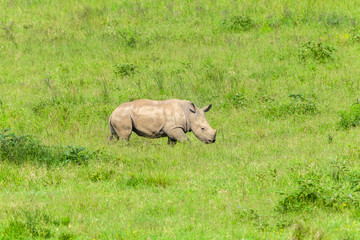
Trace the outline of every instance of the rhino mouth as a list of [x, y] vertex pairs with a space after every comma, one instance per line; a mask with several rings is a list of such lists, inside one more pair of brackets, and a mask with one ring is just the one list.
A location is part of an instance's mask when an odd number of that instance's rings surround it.
[[210, 144], [215, 142], [215, 138], [211, 140], [205, 140], [206, 145], [207, 144]]

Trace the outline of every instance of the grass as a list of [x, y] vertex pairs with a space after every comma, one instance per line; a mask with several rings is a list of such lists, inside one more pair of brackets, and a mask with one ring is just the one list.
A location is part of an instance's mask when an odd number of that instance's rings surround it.
[[[0, 1], [0, 130], [0, 239], [308, 239], [359, 239], [359, 190], [360, 168], [358, 91], [359, 83], [359, 15], [357, 1], [236, 1], [232, 2], [182, 1], [36, 1]], [[211, 126], [218, 131], [216, 143], [206, 146], [189, 133], [192, 144], [167, 145], [167, 139], [147, 139], [132, 135], [129, 143], [108, 144], [107, 139], [109, 135], [108, 117], [119, 104], [139, 98], [160, 99], [176, 98], [190, 100], [200, 107], [213, 103], [213, 108], [206, 116]]]

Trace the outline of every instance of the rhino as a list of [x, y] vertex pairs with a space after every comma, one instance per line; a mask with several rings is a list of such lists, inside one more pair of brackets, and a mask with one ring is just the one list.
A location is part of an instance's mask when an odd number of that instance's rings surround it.
[[128, 141], [133, 131], [140, 136], [150, 138], [155, 138], [168, 137], [168, 144], [175, 144], [178, 142], [190, 141], [186, 135], [187, 132], [193, 132], [198, 139], [207, 144], [216, 142], [215, 141], [217, 131], [211, 128], [205, 118], [205, 112], [207, 112], [211, 109], [212, 104], [202, 108], [197, 108], [194, 103], [185, 100], [171, 99], [160, 101], [144, 99], [140, 99], [131, 102], [127, 102], [120, 105], [114, 110], [109, 119], [110, 130], [111, 132], [110, 140], [114, 139], [118, 140], [120, 139]]

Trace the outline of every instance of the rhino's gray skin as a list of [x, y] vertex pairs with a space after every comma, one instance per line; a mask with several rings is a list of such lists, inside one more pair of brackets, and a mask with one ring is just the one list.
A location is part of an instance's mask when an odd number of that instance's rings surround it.
[[109, 119], [111, 134], [110, 140], [111, 138], [122, 139], [127, 141], [130, 137], [132, 131], [141, 136], [152, 138], [168, 137], [168, 144], [174, 144], [178, 141], [185, 141], [189, 140], [185, 133], [192, 131], [199, 140], [206, 143], [211, 143], [215, 142], [216, 134], [216, 130], [212, 129], [206, 120], [204, 113], [210, 110], [211, 104], [208, 106], [201, 109], [197, 108], [192, 102], [184, 100], [172, 99], [161, 101], [149, 100], [145, 99], [142, 99], [122, 104], [114, 110]]

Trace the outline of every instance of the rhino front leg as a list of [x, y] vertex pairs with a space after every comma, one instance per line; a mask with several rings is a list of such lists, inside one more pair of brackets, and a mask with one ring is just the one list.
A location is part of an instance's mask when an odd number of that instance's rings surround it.
[[172, 129], [167, 132], [166, 133], [168, 137], [168, 144], [176, 144], [177, 141], [182, 142], [189, 141], [188, 137], [186, 135], [182, 129], [180, 128], [176, 128]]
[[177, 142], [178, 141], [170, 138], [168, 138], [168, 145], [175, 145]]

